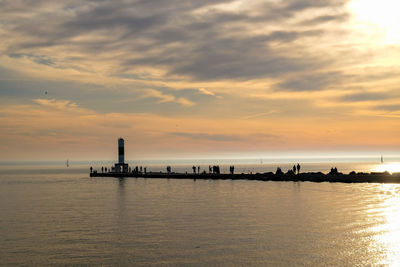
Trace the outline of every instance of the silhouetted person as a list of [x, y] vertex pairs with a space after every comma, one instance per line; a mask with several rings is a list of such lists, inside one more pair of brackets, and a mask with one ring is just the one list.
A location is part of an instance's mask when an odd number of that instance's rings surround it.
[[280, 167], [277, 167], [276, 174], [277, 175], [282, 175], [283, 173]]
[[104, 168], [102, 166], [101, 170], [103, 174], [104, 171]]
[[140, 166], [140, 172], [142, 172], [142, 166]]
[[299, 165], [301, 164], [297, 164], [297, 173], [299, 174], [301, 166]]
[[193, 166], [192, 165], [193, 173], [196, 174], [196, 168], [197, 167]]
[[230, 166], [230, 174], [232, 174], [233, 176], [234, 172], [234, 166]]
[[213, 166], [213, 173], [216, 174], [220, 174], [220, 171], [219, 166], [215, 165], [217, 166]]
[[209, 167], [209, 173], [213, 172], [212, 171], [212, 169], [210, 165]]
[[171, 172], [171, 167], [169, 166], [167, 166], [167, 173], [170, 174]]
[[107, 174], [107, 167], [105, 167], [105, 171]]
[[296, 165], [294, 165], [293, 168], [293, 173], [296, 174]]
[[93, 169], [94, 168], [90, 167], [90, 173], [92, 173]]
[[147, 171], [147, 167], [144, 167], [144, 172], [146, 175]]
[[330, 174], [333, 174], [331, 175], [336, 174], [338, 173], [338, 171], [336, 167], [335, 167], [333, 168], [331, 168]]

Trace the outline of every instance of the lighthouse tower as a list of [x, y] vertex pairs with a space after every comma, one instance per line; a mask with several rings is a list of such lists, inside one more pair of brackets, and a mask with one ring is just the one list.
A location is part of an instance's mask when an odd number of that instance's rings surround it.
[[120, 164], [124, 164], [124, 140], [123, 138], [119, 138], [118, 141], [118, 163]]
[[114, 171], [118, 173], [128, 173], [128, 164], [124, 162], [124, 140], [123, 138], [119, 138], [118, 141], [118, 163], [115, 163]]

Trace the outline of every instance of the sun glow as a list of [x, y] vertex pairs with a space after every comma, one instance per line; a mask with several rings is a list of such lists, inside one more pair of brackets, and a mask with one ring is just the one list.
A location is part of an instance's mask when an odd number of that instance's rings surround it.
[[381, 195], [378, 195], [378, 198], [383, 199], [383, 202], [377, 207], [376, 212], [379, 212], [382, 216], [382, 220], [380, 224], [373, 228], [373, 230], [376, 234], [375, 235], [375, 240], [380, 246], [385, 252], [385, 256], [378, 265], [393, 266], [399, 266], [400, 260], [400, 229], [399, 225], [400, 217], [400, 213], [398, 212], [400, 208], [400, 189], [399, 185], [385, 184], [378, 185], [381, 189]]
[[376, 167], [374, 171], [379, 172], [384, 172], [386, 171], [392, 173], [400, 172], [400, 162], [392, 162], [390, 163], [384, 163], [377, 166]]
[[400, 23], [399, 9], [400, 11], [400, 1], [396, 0], [353, 0], [349, 5], [350, 10], [353, 15], [359, 28], [368, 34], [371, 34], [381, 39], [384, 43], [389, 44], [400, 43], [400, 29], [398, 26]]

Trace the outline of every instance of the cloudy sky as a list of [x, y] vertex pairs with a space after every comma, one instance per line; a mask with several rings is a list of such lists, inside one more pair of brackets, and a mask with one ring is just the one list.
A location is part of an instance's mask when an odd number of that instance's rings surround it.
[[400, 155], [400, 18], [397, 13], [400, 7], [397, 0], [195, 0], [83, 0], [60, 1], [38, 0], [0, 0], [0, 160], [79, 159], [116, 159], [117, 137], [125, 137], [127, 158], [132, 159], [206, 157], [270, 157], [336, 155]]

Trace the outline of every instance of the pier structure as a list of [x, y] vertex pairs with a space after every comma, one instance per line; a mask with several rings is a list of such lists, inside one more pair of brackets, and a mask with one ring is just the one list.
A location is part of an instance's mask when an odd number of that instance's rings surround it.
[[[210, 173], [203, 172], [201, 174], [199, 170], [196, 174], [195, 166], [193, 166], [194, 173], [181, 173], [171, 172], [171, 168], [167, 166], [167, 172], [147, 172], [145, 167], [143, 173], [141, 168], [135, 167], [132, 171], [124, 160], [124, 138], [118, 138], [118, 162], [108, 172], [106, 167], [105, 171], [98, 172], [90, 166], [90, 177], [116, 177], [120, 178], [129, 177], [140, 178], [193, 179], [203, 179], [222, 180], [226, 179], [237, 180], [279, 181], [290, 181], [297, 182], [301, 181], [320, 182], [362, 183], [400, 183], [400, 173], [379, 172], [363, 173], [357, 173], [353, 171], [348, 174], [339, 173], [337, 168], [331, 168], [331, 172], [325, 174], [321, 172], [313, 173], [300, 173], [300, 165], [297, 166], [285, 173], [278, 167], [275, 173], [270, 172], [250, 174], [238, 173], [234, 173], [234, 166], [230, 166], [230, 170], [229, 174], [220, 172], [219, 166], [213, 166], [213, 172], [210, 165]], [[297, 175], [295, 171], [297, 169]]]
[[118, 141], [118, 163], [115, 163], [114, 168], [113, 166], [112, 172], [119, 173], [128, 173], [129, 167], [129, 165], [128, 164], [124, 162], [124, 140], [123, 138], [119, 138]]

